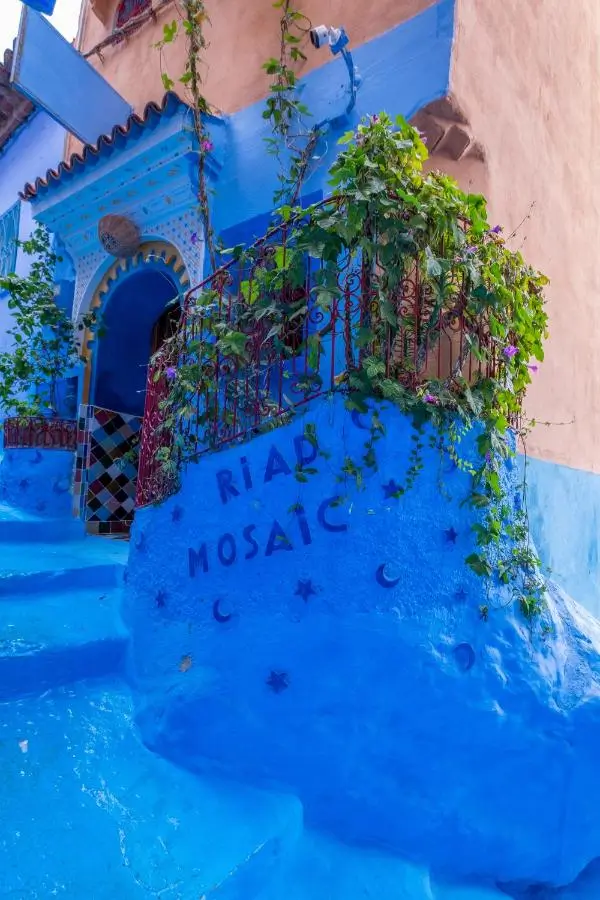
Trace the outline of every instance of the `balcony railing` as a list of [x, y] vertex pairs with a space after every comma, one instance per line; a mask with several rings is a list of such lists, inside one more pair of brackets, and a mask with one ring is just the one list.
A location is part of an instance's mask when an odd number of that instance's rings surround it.
[[4, 449], [25, 449], [30, 448], [56, 450], [76, 450], [77, 422], [72, 420], [35, 416], [33, 417], [12, 417], [5, 419], [3, 427], [4, 431]]
[[[447, 275], [443, 303], [433, 277], [423, 274], [423, 261], [417, 255], [404, 259], [404, 276], [396, 285], [388, 282], [385, 266], [379, 259], [366, 261], [360, 252], [339, 259], [334, 268], [321, 260], [305, 257], [300, 277], [296, 271], [293, 283], [283, 280], [264, 317], [251, 314], [265, 283], [261, 275], [286, 253], [287, 231], [283, 225], [257, 244], [252, 263], [232, 261], [215, 272], [187, 295], [176, 338], [165, 344], [149, 371], [140, 457], [137, 506], [161, 500], [175, 489], [177, 466], [205, 453], [243, 440], [286, 421], [294, 409], [334, 390], [344, 389], [346, 377], [368, 357], [377, 359], [385, 377], [409, 390], [417, 390], [421, 382], [434, 378], [451, 382], [460, 375], [468, 381], [494, 374], [496, 364], [493, 352], [486, 353], [487, 363], [478, 362], [478, 348], [492, 348], [485, 312], [478, 319], [466, 318], [466, 277], [460, 267]], [[172, 379], [183, 380], [177, 410], [168, 403]], [[227, 353], [227, 342], [214, 340], [226, 330], [236, 336], [237, 346]], [[173, 450], [170, 465], [163, 463]]]

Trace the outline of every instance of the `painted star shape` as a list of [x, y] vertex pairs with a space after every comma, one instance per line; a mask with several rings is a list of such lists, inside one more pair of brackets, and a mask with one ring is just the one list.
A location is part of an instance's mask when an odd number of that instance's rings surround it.
[[276, 694], [281, 692], [289, 687], [289, 678], [286, 672], [271, 671], [269, 678], [266, 681], [266, 683]]
[[161, 589], [158, 592], [156, 596], [156, 607], [160, 608], [164, 608], [166, 605], [166, 599], [167, 595], [165, 591]]
[[28, 488], [30, 483], [28, 478], [24, 478], [19, 481], [18, 486], [19, 488], [23, 489], [23, 490]]
[[181, 521], [183, 514], [183, 508], [179, 506], [175, 506], [171, 513], [171, 518], [174, 523]]
[[444, 531], [447, 542], [455, 544], [458, 536], [458, 532], [452, 527]]
[[398, 499], [396, 495], [401, 489], [400, 485], [397, 484], [394, 479], [390, 479], [390, 480], [387, 484], [383, 484], [382, 488], [384, 492], [384, 499]]
[[455, 593], [455, 598], [458, 603], [462, 603], [466, 602], [468, 596], [466, 591], [464, 587], [460, 587]]
[[316, 595], [317, 592], [310, 579], [304, 580], [300, 579], [298, 582], [296, 590], [294, 595], [301, 596], [305, 603], [308, 602], [311, 595]]

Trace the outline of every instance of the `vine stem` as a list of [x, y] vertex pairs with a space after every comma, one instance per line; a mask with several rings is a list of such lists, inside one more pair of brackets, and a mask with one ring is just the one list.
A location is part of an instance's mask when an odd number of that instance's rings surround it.
[[193, 111], [194, 127], [199, 146], [198, 179], [198, 197], [204, 230], [204, 238], [212, 270], [216, 269], [217, 265], [213, 231], [208, 196], [206, 168], [206, 152], [207, 135], [202, 118], [202, 113], [207, 111], [207, 103], [201, 92], [200, 87], [202, 81], [198, 67], [198, 59], [201, 51], [206, 45], [202, 30], [197, 20], [202, 21], [207, 18], [202, 0], [184, 0], [186, 17], [189, 24], [188, 33], [189, 40], [188, 51], [187, 71], [190, 75], [189, 82], [190, 90], [193, 100]]

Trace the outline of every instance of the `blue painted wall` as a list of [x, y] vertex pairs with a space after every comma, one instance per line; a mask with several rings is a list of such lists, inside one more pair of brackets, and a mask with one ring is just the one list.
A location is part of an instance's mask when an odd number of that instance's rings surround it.
[[[311, 202], [321, 193], [327, 193], [326, 175], [328, 167], [338, 150], [336, 142], [341, 133], [355, 126], [361, 116], [383, 110], [408, 117], [425, 104], [447, 92], [452, 48], [454, 3], [443, 0], [420, 15], [353, 51], [353, 57], [362, 77], [355, 110], [347, 121], [332, 129], [316, 151], [322, 158], [304, 189]], [[600, 566], [598, 562], [598, 524], [600, 520], [600, 476], [530, 459], [528, 476], [532, 532], [542, 558], [566, 589], [596, 615], [600, 615]], [[222, 229], [225, 247], [243, 240], [256, 239], [266, 229], [271, 196], [276, 187], [275, 166], [266, 164], [264, 139], [268, 134], [268, 126], [262, 118], [263, 103], [258, 103], [238, 112], [228, 120], [225, 129], [215, 129], [215, 144], [224, 162], [216, 186], [214, 214], [217, 229]], [[328, 115], [336, 116], [343, 110], [347, 101], [348, 79], [343, 61], [336, 58], [304, 79], [306, 101], [317, 121]]]
[[74, 452], [59, 450], [19, 449], [21, 450], [5, 450], [0, 458], [0, 502], [40, 518], [70, 518], [72, 502], [72, 484], [74, 461]]
[[[33, 181], [39, 174], [57, 166], [62, 157], [64, 148], [65, 130], [57, 124], [44, 112], [38, 111], [15, 134], [0, 156], [0, 214], [11, 207], [18, 199], [18, 193], [28, 181]], [[30, 235], [34, 227], [30, 203], [21, 202], [19, 238], [23, 240]], [[4, 336], [10, 320], [5, 296], [0, 295], [0, 349], [6, 345]], [[19, 252], [17, 259], [16, 270], [18, 274], [27, 274], [30, 259]]]
[[[454, 0], [442, 0], [420, 15], [352, 51], [354, 61], [362, 77], [355, 108], [350, 118], [333, 128], [320, 143], [315, 152], [321, 159], [313, 175], [305, 184], [304, 194], [326, 190], [326, 170], [338, 151], [337, 140], [345, 131], [355, 126], [362, 116], [383, 110], [394, 116], [400, 114], [408, 118], [425, 104], [444, 95], [448, 90], [454, 21]], [[265, 104], [261, 101], [240, 111], [226, 120], [226, 128], [213, 128], [217, 156], [222, 156], [223, 166], [217, 178], [214, 205], [214, 224], [218, 232], [272, 209], [271, 199], [277, 184], [275, 163], [266, 156], [264, 140], [270, 133], [269, 124], [261, 117]], [[307, 121], [308, 127], [328, 117], [339, 117], [348, 104], [348, 74], [342, 58], [335, 58], [303, 79], [303, 99], [313, 114]]]
[[[425, 467], [414, 490], [399, 501], [388, 496], [407, 470], [413, 428], [395, 410], [384, 415], [388, 433], [379, 446], [380, 470], [367, 479], [363, 492], [338, 480], [345, 457], [361, 458], [366, 432], [347, 415], [341, 398], [316, 402], [302, 420], [240, 446], [206, 457], [186, 472], [180, 494], [161, 507], [138, 512], [132, 536], [125, 617], [132, 634], [131, 674], [138, 688], [139, 721], [145, 741], [183, 765], [294, 792], [303, 802], [307, 821], [348, 841], [385, 846], [451, 876], [567, 883], [595, 856], [600, 833], [594, 784], [600, 726], [595, 669], [600, 648], [600, 626], [557, 590], [550, 595], [547, 631], [531, 633], [503, 588], [490, 591], [463, 563], [472, 546], [472, 513], [459, 504], [468, 490], [464, 474], [444, 465], [441, 475], [449, 500], [439, 492], [440, 456], [425, 443]], [[320, 447], [330, 455], [316, 461], [301, 433], [306, 422], [316, 423]], [[292, 471], [299, 458], [320, 470], [305, 483], [297, 482]], [[518, 468], [505, 472], [507, 487], [517, 491]], [[490, 606], [489, 622], [480, 620], [479, 606]]]
[[[448, 875], [522, 884], [570, 882], [595, 857], [600, 833], [596, 812], [594, 744], [600, 735], [596, 694], [600, 626], [558, 589], [552, 588], [545, 631], [532, 635], [505, 595], [495, 588], [490, 595], [463, 562], [471, 547], [470, 514], [460, 503], [468, 487], [459, 471], [441, 472], [450, 501], [438, 493], [439, 458], [427, 448], [426, 465], [415, 491], [398, 502], [388, 496], [394, 480], [402, 481], [411, 445], [411, 428], [398, 414], [389, 413], [387, 438], [380, 446], [380, 468], [360, 493], [337, 480], [346, 454], [360, 454], [365, 432], [345, 414], [339, 399], [314, 404], [303, 421], [315, 421], [327, 458], [310, 462], [320, 471], [303, 485], [293, 477], [295, 463], [311, 459], [311, 448], [302, 438], [302, 421], [204, 460], [186, 472], [180, 493], [161, 508], [138, 511], [132, 537], [125, 615], [133, 637], [130, 675], [136, 685], [140, 728], [149, 745], [185, 766], [292, 791], [302, 799], [307, 821], [348, 841], [383, 845]], [[336, 137], [365, 114], [384, 110], [406, 116], [447, 91], [453, 27], [453, 3], [443, 1], [408, 23], [353, 52], [363, 78], [352, 120], [328, 134], [318, 151], [324, 157], [305, 192], [326, 191], [326, 166], [336, 152]], [[233, 115], [214, 138], [223, 160], [215, 200], [215, 221], [227, 244], [255, 234], [276, 183], [274, 166], [265, 165], [262, 103]], [[534, 463], [529, 476], [530, 517], [542, 556], [555, 558], [573, 593], [583, 584], [581, 564], [594, 565], [593, 508], [589, 507], [589, 542], [571, 562], [562, 524], [543, 525], [553, 475]], [[317, 119], [338, 113], [347, 102], [345, 69], [339, 59], [306, 78], [305, 98]], [[564, 493], [573, 501], [588, 483], [583, 475], [565, 475]], [[518, 492], [517, 466], [504, 474], [511, 490]], [[491, 607], [488, 623], [479, 618], [482, 603]]]
[[527, 460], [528, 507], [531, 532], [538, 551], [545, 565], [549, 567], [553, 578], [600, 620], [600, 575], [599, 552], [600, 526], [600, 476], [582, 470], [578, 470], [532, 458]]

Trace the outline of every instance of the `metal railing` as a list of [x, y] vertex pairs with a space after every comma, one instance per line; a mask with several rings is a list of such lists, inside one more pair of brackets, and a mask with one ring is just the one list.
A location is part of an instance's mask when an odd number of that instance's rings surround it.
[[[176, 339], [165, 345], [149, 369], [139, 466], [137, 506], [158, 501], [173, 492], [177, 481], [174, 467], [164, 466], [164, 447], [178, 454], [178, 464], [259, 433], [285, 420], [292, 410], [344, 385], [347, 376], [368, 357], [377, 359], [384, 377], [415, 391], [423, 381], [434, 378], [451, 382], [461, 376], [468, 381], [494, 374], [496, 363], [485, 312], [475, 319], [466, 314], [466, 276], [460, 266], [445, 275], [445, 291], [436, 290], [435, 278], [424, 274], [420, 256], [404, 257], [403, 278], [392, 285], [380, 260], [366, 262], [360, 252], [337, 260], [333, 282], [330, 269], [321, 261], [305, 257], [302, 277], [292, 285], [284, 281], [271, 301], [269, 315], [255, 316], [250, 309], [265, 284], [260, 271], [274, 265], [274, 255], [286, 252], [286, 226], [280, 226], [255, 246], [259, 249], [251, 263], [232, 261], [215, 272], [187, 294]], [[177, 414], [168, 409], [169, 381], [185, 373], [188, 383]], [[214, 336], [225, 328], [239, 337], [235, 352], [226, 352]], [[486, 363], [481, 362], [483, 348], [487, 348]]]
[[24, 449], [31, 448], [40, 449], [75, 450], [77, 443], [77, 420], [71, 420], [37, 416], [33, 417], [12, 417], [5, 419], [3, 425], [5, 449]]

